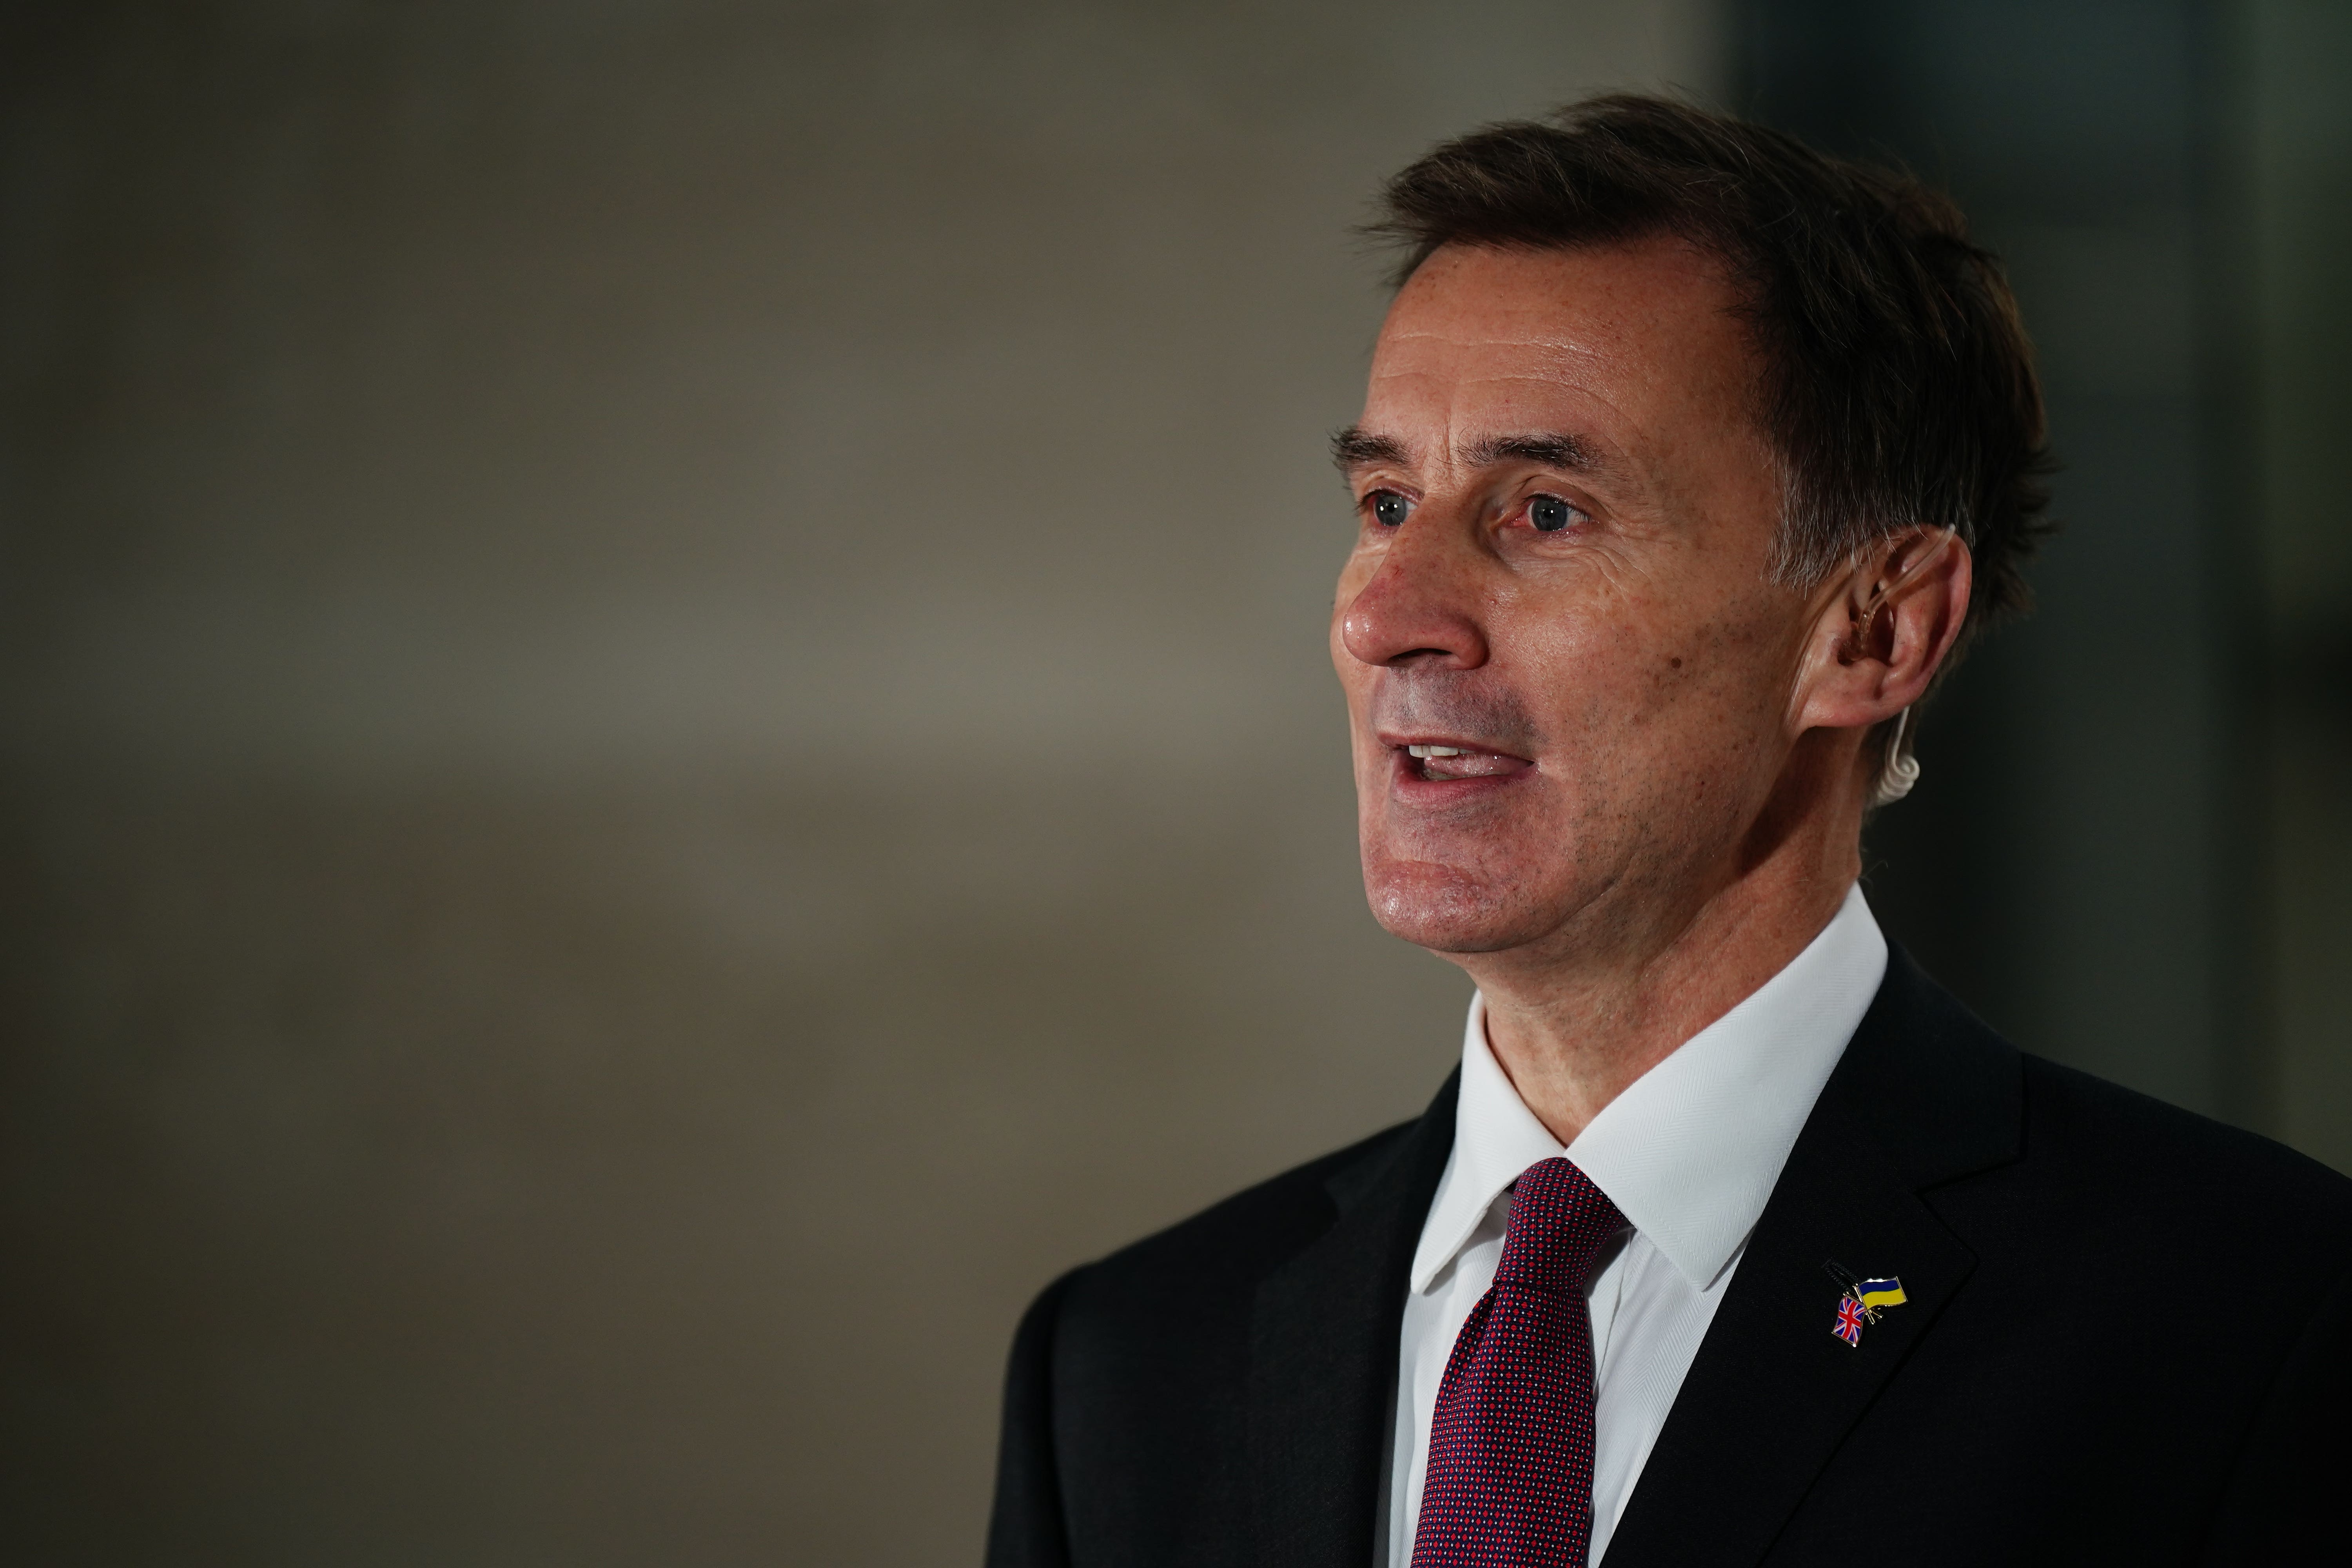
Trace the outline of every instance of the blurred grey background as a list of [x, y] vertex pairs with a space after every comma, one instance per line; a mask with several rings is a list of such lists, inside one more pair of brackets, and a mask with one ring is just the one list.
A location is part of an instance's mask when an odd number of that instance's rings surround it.
[[1465, 982], [1372, 926], [1357, 886], [1342, 716], [1322, 649], [1329, 587], [1350, 528], [1321, 444], [1353, 412], [1383, 296], [1347, 230], [1379, 179], [1438, 137], [1608, 86], [1675, 87], [1948, 182], [2010, 257], [2048, 369], [2063, 475], [2038, 616], [1982, 649], [1927, 723], [1922, 791], [1873, 827], [1871, 889], [1892, 930], [2021, 1042], [2352, 1164], [2352, 545], [2334, 468], [2351, 435], [2352, 12], [2322, 0], [1858, 0], [1210, 5], [154, 2], [0, 10], [0, 1553], [23, 1563], [950, 1563], [978, 1557], [1002, 1352], [1023, 1302], [1056, 1272], [1250, 1181], [1415, 1111], [1456, 1050]]

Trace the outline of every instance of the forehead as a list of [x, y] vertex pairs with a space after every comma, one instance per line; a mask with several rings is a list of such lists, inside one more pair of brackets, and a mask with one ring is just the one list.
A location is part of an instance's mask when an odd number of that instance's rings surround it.
[[1404, 436], [1465, 437], [1487, 429], [1576, 426], [1622, 447], [1636, 447], [1693, 425], [1748, 424], [1759, 367], [1722, 264], [1679, 239], [1662, 237], [1577, 250], [1518, 250], [1450, 246], [1431, 256], [1401, 290], [1381, 330], [1369, 384], [1365, 423]]

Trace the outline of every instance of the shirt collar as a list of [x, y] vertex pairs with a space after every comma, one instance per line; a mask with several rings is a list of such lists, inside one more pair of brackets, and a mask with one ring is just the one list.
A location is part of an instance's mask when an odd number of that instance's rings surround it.
[[1565, 1152], [1696, 1289], [1705, 1289], [1731, 1260], [1757, 1221], [1803, 1123], [1881, 984], [1886, 964], [1887, 946], [1857, 884], [1822, 933], [1771, 979], [1651, 1068], [1596, 1115], [1566, 1150], [1524, 1104], [1487, 1045], [1484, 996], [1474, 995], [1465, 1028], [1454, 1144], [1412, 1263], [1412, 1288], [1423, 1292], [1466, 1243], [1495, 1200], [1533, 1163]]

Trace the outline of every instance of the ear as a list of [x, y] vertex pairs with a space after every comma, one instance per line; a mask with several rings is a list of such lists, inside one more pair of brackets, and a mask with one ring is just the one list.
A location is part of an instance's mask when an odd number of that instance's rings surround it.
[[1791, 705], [1793, 727], [1799, 732], [1817, 728], [1866, 730], [1900, 713], [1925, 695], [1937, 670], [1956, 643], [1965, 619], [1972, 582], [1972, 557], [1965, 542], [1950, 530], [1926, 527], [1899, 532], [1865, 552], [1850, 572], [1824, 585], [1815, 598], [1816, 610]]

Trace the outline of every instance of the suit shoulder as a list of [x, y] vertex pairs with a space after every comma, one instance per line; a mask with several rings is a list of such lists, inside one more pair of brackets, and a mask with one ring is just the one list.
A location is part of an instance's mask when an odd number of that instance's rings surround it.
[[2203, 1212], [2238, 1229], [2297, 1231], [2315, 1241], [2324, 1237], [2352, 1254], [2352, 1179], [2268, 1138], [2201, 1116], [2084, 1072], [2025, 1053], [2026, 1154], [2062, 1170], [2075, 1182], [2106, 1188], [2134, 1208], [2161, 1209], [2176, 1222]]

